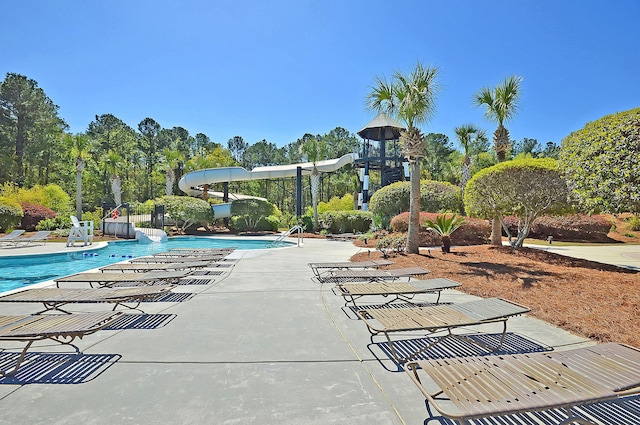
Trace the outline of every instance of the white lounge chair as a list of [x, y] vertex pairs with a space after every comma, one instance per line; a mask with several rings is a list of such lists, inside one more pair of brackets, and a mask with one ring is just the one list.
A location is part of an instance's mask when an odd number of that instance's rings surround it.
[[79, 221], [76, 216], [71, 216], [72, 226], [68, 238], [66, 245], [67, 247], [74, 246], [76, 241], [82, 241], [84, 246], [91, 245], [93, 241], [94, 227], [93, 221]]
[[28, 246], [34, 243], [42, 242], [42, 244], [45, 244], [48, 237], [52, 232], [50, 231], [38, 231], [38, 232], [28, 237], [18, 238], [14, 239], [13, 242], [15, 246]]
[[2, 237], [0, 237], [0, 245], [7, 244], [15, 244], [15, 240], [25, 232], [25, 230], [20, 229], [16, 229]]

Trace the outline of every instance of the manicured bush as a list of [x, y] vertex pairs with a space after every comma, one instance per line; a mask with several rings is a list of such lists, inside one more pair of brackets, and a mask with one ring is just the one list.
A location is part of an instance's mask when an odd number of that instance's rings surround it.
[[554, 240], [565, 241], [573, 241], [606, 242], [610, 240], [607, 235], [611, 227], [611, 222], [603, 216], [575, 215], [567, 215], [565, 216], [542, 216], [535, 220], [530, 233], [530, 237], [541, 239], [547, 239], [548, 236], [552, 236]]
[[581, 129], [572, 133], [562, 141], [560, 153], [560, 162], [575, 194], [581, 203], [582, 211], [618, 213], [627, 212], [640, 213], [640, 157], [638, 153], [640, 149], [640, 107], [625, 111], [609, 115], [587, 124]]
[[258, 223], [256, 227], [258, 231], [268, 231], [277, 232], [279, 227], [280, 221], [277, 215], [270, 215], [270, 216], [262, 218]]
[[53, 218], [56, 216], [56, 212], [46, 207], [25, 202], [21, 202], [21, 206], [23, 213], [23, 218], [22, 216], [20, 227], [27, 231], [34, 231], [38, 223], [42, 220], [47, 219]]
[[[475, 245], [484, 244], [488, 242], [491, 232], [491, 228], [490, 224], [487, 220], [465, 217], [466, 223], [459, 228], [455, 233], [451, 235], [451, 243], [458, 246], [467, 245]], [[438, 214], [434, 213], [421, 212], [419, 220], [420, 222], [420, 246], [441, 246], [441, 236], [435, 232], [427, 230], [425, 223], [428, 220], [435, 221]], [[391, 222], [391, 231], [402, 233], [408, 231], [409, 213], [405, 212], [393, 218]]]
[[55, 217], [42, 220], [37, 224], [35, 230], [39, 231], [44, 230], [54, 231], [59, 229], [65, 230], [67, 235], [72, 225], [70, 215], [58, 215]]
[[331, 233], [337, 234], [342, 233], [363, 233], [370, 230], [373, 219], [373, 213], [366, 211], [353, 210], [349, 211], [330, 211], [322, 214], [320, 218], [321, 226], [326, 229]]
[[515, 238], [507, 225], [507, 234], [510, 244], [515, 248], [520, 248], [529, 234], [532, 225], [536, 218], [543, 214], [554, 214], [563, 213], [570, 209], [568, 199], [569, 192], [566, 181], [560, 171], [558, 161], [550, 158], [522, 158], [503, 162], [478, 172], [467, 183], [464, 196], [465, 208], [469, 216], [481, 218], [498, 218], [503, 224], [505, 216], [516, 216], [519, 220]]
[[278, 231], [279, 220], [277, 216], [274, 215], [266, 217], [261, 217], [255, 224], [250, 227], [249, 228], [248, 223], [243, 216], [235, 216], [231, 217], [229, 224], [230, 230], [237, 232], [274, 232]]
[[157, 204], [164, 205], [165, 209], [165, 214], [168, 220], [174, 220], [182, 232], [187, 228], [193, 225], [205, 225], [213, 222], [213, 212], [208, 202], [201, 199], [185, 196], [165, 196], [157, 200]]
[[19, 203], [15, 200], [6, 197], [0, 196], [0, 229], [6, 232], [8, 230], [19, 224], [23, 216], [23, 212], [21, 207]]
[[275, 205], [265, 200], [251, 198], [234, 201], [231, 205], [231, 211], [232, 219], [230, 223], [232, 230], [239, 231], [256, 231], [260, 230], [259, 223], [267, 217], [276, 215], [278, 211]]
[[[410, 196], [410, 182], [397, 182], [379, 189], [375, 192], [370, 199], [369, 208], [374, 214], [382, 227], [388, 228], [392, 217], [409, 210]], [[420, 207], [421, 211], [436, 212], [460, 212], [462, 203], [460, 188], [450, 183], [436, 181], [426, 180], [421, 182], [421, 196]]]

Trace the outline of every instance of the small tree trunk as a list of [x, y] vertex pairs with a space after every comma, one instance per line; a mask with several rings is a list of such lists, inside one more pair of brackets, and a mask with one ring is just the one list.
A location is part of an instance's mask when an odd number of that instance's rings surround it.
[[492, 223], [491, 244], [495, 246], [501, 246], [502, 244], [502, 229], [500, 221], [497, 217], [492, 219]]
[[444, 253], [450, 253], [451, 243], [450, 237], [448, 236], [442, 236], [442, 241], [443, 245], [442, 249]]
[[170, 168], [168, 168], [166, 172], [165, 193], [165, 195], [169, 196], [173, 194], [173, 187], [175, 180], [176, 179], [174, 170]]
[[110, 181], [115, 202], [116, 206], [118, 206], [122, 204], [122, 198], [121, 181], [119, 177], [120, 176], [115, 175], [110, 178]]
[[311, 187], [312, 199], [313, 213], [314, 227], [314, 231], [317, 231], [319, 227], [318, 216], [318, 208], [317, 210], [318, 202], [318, 195], [320, 183], [320, 173], [315, 166], [313, 172], [311, 176]]
[[420, 202], [420, 165], [418, 161], [411, 162], [410, 210], [408, 229], [407, 253], [419, 254], [419, 224]]
[[82, 220], [82, 174], [85, 164], [82, 158], [77, 158], [76, 161], [76, 216], [78, 220]]

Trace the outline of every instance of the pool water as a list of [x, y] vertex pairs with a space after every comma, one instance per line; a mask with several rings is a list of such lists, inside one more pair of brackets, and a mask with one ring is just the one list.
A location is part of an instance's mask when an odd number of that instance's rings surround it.
[[0, 257], [0, 292], [20, 288], [37, 283], [127, 260], [128, 259], [166, 251], [177, 248], [228, 248], [233, 247], [244, 250], [251, 249], [262, 249], [291, 246], [289, 242], [276, 242], [265, 240], [250, 240], [197, 237], [171, 237], [167, 242], [146, 244], [135, 241], [127, 241], [111, 242], [104, 248], [82, 251], [41, 255], [25, 256]]

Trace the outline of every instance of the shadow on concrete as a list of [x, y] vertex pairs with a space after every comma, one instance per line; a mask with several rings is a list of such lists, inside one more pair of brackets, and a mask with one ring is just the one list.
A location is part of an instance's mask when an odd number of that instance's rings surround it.
[[[23, 362], [15, 375], [8, 377], [0, 377], [0, 384], [22, 385], [27, 384], [81, 384], [93, 380], [104, 372], [122, 357], [118, 354], [94, 354], [72, 353], [53, 353], [31, 352], [26, 354]], [[0, 369], [5, 370], [13, 366], [21, 353], [15, 352], [2, 352], [0, 356]]]

